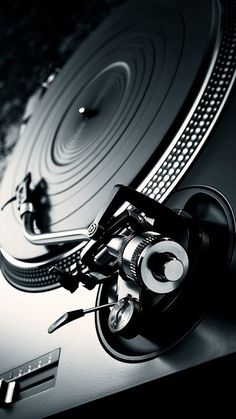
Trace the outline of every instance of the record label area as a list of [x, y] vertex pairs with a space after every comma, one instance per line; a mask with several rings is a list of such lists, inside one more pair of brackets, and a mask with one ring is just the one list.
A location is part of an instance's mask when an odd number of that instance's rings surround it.
[[[130, 0], [116, 10], [75, 52], [61, 71], [54, 74], [34, 113], [22, 131], [5, 175], [0, 193], [1, 275], [0, 317], [5, 319], [1, 330], [3, 342], [0, 353], [0, 398], [0, 418], [30, 417], [29, 412], [35, 411], [35, 417], [49, 417], [64, 411], [82, 406], [148, 382], [152, 382], [236, 352], [235, 315], [231, 298], [235, 285], [234, 277], [236, 244], [234, 190], [223, 188], [223, 177], [234, 177], [234, 167], [225, 165], [219, 175], [219, 154], [229, 160], [234, 153], [234, 129], [236, 57], [236, 3], [232, 0], [188, 2], [170, 0], [138, 1]], [[209, 180], [205, 180], [199, 167], [205, 155], [209, 155]]]

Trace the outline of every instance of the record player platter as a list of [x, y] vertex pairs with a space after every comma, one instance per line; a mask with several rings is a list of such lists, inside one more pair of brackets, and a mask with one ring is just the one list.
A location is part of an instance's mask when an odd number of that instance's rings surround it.
[[[189, 110], [209, 67], [214, 49], [211, 44], [218, 42], [218, 21], [217, 10], [212, 11], [211, 3], [203, 2], [201, 6], [186, 3], [181, 9], [153, 2], [134, 2], [123, 8], [96, 31], [73, 56], [57, 77], [43, 99], [19, 142], [4, 180], [1, 195], [2, 206], [15, 193], [15, 189], [28, 172], [32, 172], [32, 179], [34, 186], [43, 181], [47, 184], [43, 193], [46, 208], [40, 220], [42, 229], [54, 231], [87, 226], [95, 217], [113, 186], [118, 183], [138, 185], [136, 179], [142, 170], [148, 163], [155, 153], [160, 156], [170, 137], [170, 129], [174, 123], [179, 126], [183, 119], [183, 111]], [[17, 211], [14, 204], [5, 209], [1, 215], [2, 226], [9, 225], [8, 231], [2, 234], [1, 240], [2, 246], [10, 255], [21, 260], [33, 260], [48, 253], [48, 248], [31, 246], [24, 238]], [[198, 23], [192, 24], [201, 20], [201, 31]], [[84, 107], [86, 112], [79, 112]]]

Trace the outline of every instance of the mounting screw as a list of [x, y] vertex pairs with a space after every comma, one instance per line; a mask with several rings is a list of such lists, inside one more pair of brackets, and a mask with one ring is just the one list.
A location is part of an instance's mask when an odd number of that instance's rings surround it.
[[89, 236], [93, 236], [97, 230], [97, 224], [93, 222], [93, 223], [90, 224], [88, 228], [88, 234]]

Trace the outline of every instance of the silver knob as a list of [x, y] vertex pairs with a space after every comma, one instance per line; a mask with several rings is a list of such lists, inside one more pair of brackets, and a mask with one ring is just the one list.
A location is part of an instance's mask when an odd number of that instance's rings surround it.
[[184, 271], [184, 267], [182, 261], [176, 258], [176, 257], [173, 253], [164, 252], [160, 253], [155, 253], [149, 260], [149, 267], [155, 277], [160, 280], [173, 282], [178, 281], [183, 277]]
[[118, 259], [119, 265], [127, 278], [133, 280], [138, 283], [145, 286], [150, 290], [159, 294], [165, 294], [174, 291], [181, 283], [187, 274], [189, 263], [187, 254], [184, 248], [178, 243], [173, 240], [166, 238], [155, 232], [149, 231], [145, 231], [134, 236], [113, 238], [107, 246], [109, 252]]

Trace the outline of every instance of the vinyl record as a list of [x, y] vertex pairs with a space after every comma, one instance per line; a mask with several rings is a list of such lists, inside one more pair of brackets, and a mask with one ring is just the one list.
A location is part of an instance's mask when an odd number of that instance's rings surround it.
[[[44, 233], [86, 227], [94, 218], [114, 185], [119, 183], [136, 187], [150, 172], [186, 121], [212, 71], [220, 41], [220, 10], [218, 3], [200, 1], [196, 3], [169, 1], [164, 3], [158, 0], [145, 2], [132, 1], [121, 7], [119, 11], [108, 18], [83, 44], [73, 55], [44, 96], [17, 145], [3, 182], [1, 193], [1, 207], [15, 194], [15, 189], [29, 171], [32, 175], [33, 186], [39, 189], [39, 206], [36, 210], [37, 228]], [[47, 247], [30, 244], [24, 236], [17, 205], [13, 203], [5, 207], [0, 216], [2, 255], [5, 275], [9, 278], [9, 271], [14, 271], [13, 282], [24, 284], [26, 274], [33, 285], [39, 277], [49, 285], [52, 280], [46, 265], [61, 259], [60, 266], [67, 267], [67, 258], [77, 259], [77, 250], [68, 252], [68, 246]], [[156, 182], [149, 182], [153, 186], [143, 191], [152, 194], [154, 198], [159, 199], [153, 192]], [[175, 164], [174, 160], [169, 162], [172, 172]], [[164, 182], [162, 178], [158, 188]], [[40, 184], [45, 186], [40, 190]], [[187, 166], [184, 160], [182, 165]]]

